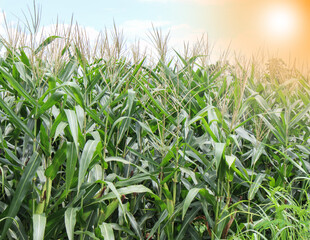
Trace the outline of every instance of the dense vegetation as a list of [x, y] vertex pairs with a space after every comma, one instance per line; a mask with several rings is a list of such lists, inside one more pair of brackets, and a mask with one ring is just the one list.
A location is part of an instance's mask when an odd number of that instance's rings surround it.
[[123, 239], [310, 239], [309, 177], [310, 173], [310, 89], [309, 80], [294, 70], [285, 67], [281, 60], [274, 59], [264, 66], [253, 63], [242, 63], [230, 64], [220, 61], [216, 64], [208, 64], [195, 51], [184, 54], [167, 54], [166, 38], [156, 28], [151, 36], [159, 52], [159, 60], [145, 58], [135, 52], [131, 58], [122, 54], [122, 45], [120, 33], [115, 30], [110, 41], [105, 37], [100, 38], [101, 45], [90, 47], [79, 29], [61, 37], [50, 36], [36, 46], [36, 31], [30, 34], [29, 46], [15, 35], [11, 38], [1, 40], [7, 52], [0, 59], [0, 192], [0, 219], [1, 239]]

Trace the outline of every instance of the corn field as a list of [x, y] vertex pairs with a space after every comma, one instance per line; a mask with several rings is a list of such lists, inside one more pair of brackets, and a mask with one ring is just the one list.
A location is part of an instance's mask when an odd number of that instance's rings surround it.
[[131, 57], [125, 54], [121, 33], [115, 28], [111, 38], [102, 33], [95, 45], [91, 45], [82, 30], [73, 27], [65, 33], [58, 32], [37, 42], [36, 31], [31, 32], [29, 41], [25, 40], [16, 32], [1, 40], [5, 53], [0, 60], [0, 239], [159, 239], [310, 239], [310, 90], [309, 79], [295, 70], [285, 69], [276, 58], [262, 67], [252, 62], [230, 64], [224, 61], [209, 65], [199, 51], [203, 46], [196, 46], [181, 53], [174, 51], [169, 56], [167, 46], [168, 39], [156, 28], [150, 36], [159, 53], [150, 59], [134, 48]]

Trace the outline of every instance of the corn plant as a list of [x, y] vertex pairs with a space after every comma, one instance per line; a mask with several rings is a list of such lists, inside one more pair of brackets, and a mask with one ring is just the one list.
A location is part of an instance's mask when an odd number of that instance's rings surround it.
[[[203, 64], [198, 63], [201, 56], [194, 54], [190, 55], [186, 44], [185, 56], [176, 51], [169, 55], [167, 47], [168, 36], [164, 37], [161, 31], [154, 28], [150, 36], [159, 53], [159, 58], [149, 60], [147, 55], [137, 56], [135, 51], [132, 57], [123, 50], [123, 35], [114, 27], [111, 40], [107, 31], [99, 37], [94, 50], [80, 28], [71, 28], [62, 35], [58, 32], [28, 46], [26, 40], [13, 43], [4, 37], [1, 41], [7, 52], [0, 60], [0, 184], [1, 188], [0, 207], [0, 239], [234, 239], [309, 239], [309, 216], [310, 131], [309, 127], [310, 87], [308, 77], [295, 73], [293, 83], [289, 77], [280, 79], [266, 68], [261, 75], [254, 63], [246, 65], [236, 60], [234, 64], [223, 61], [208, 65], [203, 55]], [[32, 40], [37, 39], [34, 30]]]

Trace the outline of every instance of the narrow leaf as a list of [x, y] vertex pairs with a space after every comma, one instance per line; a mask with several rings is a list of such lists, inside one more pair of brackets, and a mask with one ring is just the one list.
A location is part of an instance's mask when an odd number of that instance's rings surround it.
[[89, 140], [85, 145], [85, 147], [84, 147], [80, 161], [80, 165], [78, 177], [78, 192], [80, 188], [82, 183], [84, 182], [84, 178], [94, 153], [99, 142], [100, 141], [93, 140]]
[[221, 160], [223, 156], [225, 145], [225, 143], [215, 143], [215, 154], [216, 166], [216, 170], [218, 170]]
[[74, 111], [66, 109], [65, 111], [68, 121], [71, 132], [76, 148], [77, 152], [78, 150], [78, 124], [76, 115]]
[[66, 171], [66, 191], [68, 191], [70, 189], [73, 178], [74, 177], [77, 160], [77, 152], [73, 143], [69, 142], [67, 145], [67, 154]]
[[126, 213], [130, 222], [130, 223], [138, 237], [140, 238], [138, 239], [143, 239], [142, 233], [141, 232], [140, 227], [137, 222], [135, 218], [134, 217], [131, 212], [128, 212]]

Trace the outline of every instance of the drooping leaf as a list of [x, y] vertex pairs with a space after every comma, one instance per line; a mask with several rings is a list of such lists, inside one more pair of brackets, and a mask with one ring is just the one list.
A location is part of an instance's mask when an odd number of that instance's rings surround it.
[[76, 222], [76, 214], [78, 210], [78, 208], [68, 208], [65, 212], [65, 224], [67, 235], [69, 240], [73, 240], [74, 238], [74, 229]]
[[33, 217], [33, 239], [36, 240], [42, 240], [44, 239], [44, 235], [46, 223], [46, 218], [45, 214], [34, 214]]
[[59, 36], [50, 36], [46, 38], [39, 46], [35, 51], [35, 54], [38, 54], [44, 47], [48, 45], [56, 39], [58, 38], [62, 38]]
[[105, 240], [113, 240], [115, 239], [113, 230], [112, 226], [108, 223], [103, 222], [99, 227], [100, 227], [101, 233], [103, 236]]

